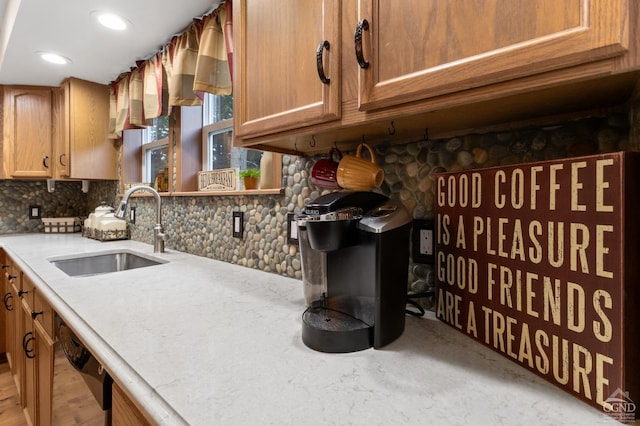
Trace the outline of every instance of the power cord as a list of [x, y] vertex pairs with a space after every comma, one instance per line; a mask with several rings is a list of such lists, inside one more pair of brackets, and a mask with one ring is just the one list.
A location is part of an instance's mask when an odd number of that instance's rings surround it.
[[424, 316], [425, 312], [424, 308], [417, 302], [412, 299], [434, 296], [435, 292], [432, 290], [428, 290], [430, 291], [426, 291], [415, 293], [407, 294], [407, 299], [406, 303], [416, 309], [417, 311], [410, 309], [405, 309], [405, 313], [413, 316], [420, 317]]

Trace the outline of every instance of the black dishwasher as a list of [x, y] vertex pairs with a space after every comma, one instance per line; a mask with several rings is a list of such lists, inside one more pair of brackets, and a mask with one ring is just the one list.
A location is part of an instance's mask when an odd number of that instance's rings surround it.
[[[78, 382], [78, 387], [83, 384], [72, 375], [80, 376], [97, 402], [88, 415], [94, 419], [104, 419], [103, 424], [107, 426], [111, 425], [112, 390], [112, 378], [62, 318], [56, 315], [56, 333], [58, 341], [56, 350], [62, 350], [66, 359], [74, 369], [66, 368], [66, 365], [61, 365], [59, 359], [56, 363], [56, 370], [54, 380], [54, 420], [56, 416], [55, 401], [61, 397], [56, 394], [56, 381], [61, 384], [62, 380], [73, 383], [74, 380]], [[69, 404], [65, 404], [65, 410], [72, 409]], [[85, 388], [75, 390], [87, 393]], [[78, 413], [69, 413], [77, 419]], [[82, 410], [87, 410], [85, 405]]]

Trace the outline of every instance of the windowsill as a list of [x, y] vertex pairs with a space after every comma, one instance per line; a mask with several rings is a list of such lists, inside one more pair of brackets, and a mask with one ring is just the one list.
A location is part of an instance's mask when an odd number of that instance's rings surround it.
[[173, 196], [210, 196], [214, 195], [219, 196], [232, 196], [255, 195], [277, 195], [284, 194], [284, 188], [272, 188], [270, 189], [240, 190], [232, 191], [204, 191], [182, 192], [164, 193]]
[[[162, 197], [177, 196], [236, 196], [259, 195], [284, 195], [284, 188], [273, 188], [271, 189], [239, 190], [233, 191], [202, 191], [180, 192], [161, 192], [158, 194]], [[131, 195], [133, 197], [149, 197], [153, 196], [147, 192], [139, 192]], [[119, 194], [119, 196], [123, 196], [123, 194]]]

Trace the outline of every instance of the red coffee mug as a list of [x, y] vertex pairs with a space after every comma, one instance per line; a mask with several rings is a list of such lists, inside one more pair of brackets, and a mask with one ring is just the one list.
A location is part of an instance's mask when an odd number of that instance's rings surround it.
[[[331, 189], [341, 189], [340, 185], [337, 182], [337, 170], [339, 162], [342, 158], [342, 154], [338, 148], [335, 147], [330, 150], [329, 157], [317, 160], [313, 166], [311, 172], [311, 182], [316, 186], [320, 188]], [[334, 156], [338, 156], [336, 161]]]

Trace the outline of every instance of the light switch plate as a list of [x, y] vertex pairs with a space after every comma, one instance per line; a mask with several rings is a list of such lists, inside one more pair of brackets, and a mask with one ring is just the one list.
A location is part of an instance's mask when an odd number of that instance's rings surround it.
[[413, 221], [412, 232], [412, 258], [415, 263], [433, 264], [435, 259], [435, 239], [434, 220], [429, 220], [416, 219]]
[[295, 213], [287, 213], [287, 243], [292, 244], [299, 245], [298, 234], [298, 229], [297, 222], [295, 219]]
[[242, 212], [235, 211], [234, 213], [233, 211], [232, 227], [233, 231], [233, 237], [240, 238], [244, 237], [243, 236], [244, 230], [244, 216]]

